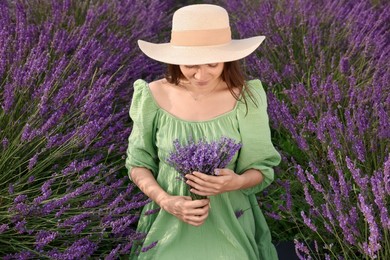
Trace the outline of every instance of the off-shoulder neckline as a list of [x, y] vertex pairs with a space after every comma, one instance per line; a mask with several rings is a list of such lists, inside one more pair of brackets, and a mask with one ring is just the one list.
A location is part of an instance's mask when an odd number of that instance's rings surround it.
[[236, 113], [236, 112], [241, 101], [236, 101], [234, 107], [230, 110], [220, 114], [212, 118], [205, 120], [195, 121], [197, 120], [189, 120], [181, 118], [169, 112], [160, 106], [157, 102], [149, 86], [149, 83], [144, 80], [140, 80], [144, 83], [144, 86], [147, 90], [147, 92], [157, 109], [166, 115], [174, 119], [175, 120], [187, 123], [201, 124], [213, 122], [229, 116]]

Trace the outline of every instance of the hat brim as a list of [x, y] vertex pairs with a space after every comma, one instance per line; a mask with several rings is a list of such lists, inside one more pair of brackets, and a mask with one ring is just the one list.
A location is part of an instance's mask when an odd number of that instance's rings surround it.
[[232, 40], [228, 44], [209, 46], [176, 46], [169, 43], [163, 43], [159, 44], [147, 42], [142, 40], [138, 40], [139, 47], [144, 54], [153, 59], [167, 64], [184, 65], [196, 65], [213, 63], [226, 62], [242, 59], [252, 53], [262, 43], [266, 36], [256, 36], [251, 38], [236, 40]]

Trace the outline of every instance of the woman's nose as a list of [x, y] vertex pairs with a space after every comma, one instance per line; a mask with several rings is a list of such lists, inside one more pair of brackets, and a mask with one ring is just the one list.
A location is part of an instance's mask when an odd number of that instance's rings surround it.
[[206, 74], [205, 68], [201, 66], [199, 68], [198, 66], [196, 73], [194, 74], [194, 78], [198, 80], [199, 80], [203, 79]]

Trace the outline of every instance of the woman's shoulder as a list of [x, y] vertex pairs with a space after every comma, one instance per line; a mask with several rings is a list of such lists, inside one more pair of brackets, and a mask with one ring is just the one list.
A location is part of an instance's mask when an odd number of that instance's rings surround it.
[[168, 82], [165, 78], [162, 78], [149, 83], [149, 89], [154, 101], [157, 105], [157, 106], [166, 110], [168, 109], [166, 108], [171, 106], [171, 104], [170, 103], [175, 95], [174, 94], [177, 89], [177, 86], [173, 84]]
[[152, 94], [152, 96], [158, 96], [163, 93], [169, 83], [164, 79], [160, 79], [150, 82], [148, 82], [143, 79], [137, 79], [134, 83], [133, 88], [134, 86], [135, 95], [136, 93], [145, 94]]
[[252, 80], [247, 80], [246, 83], [246, 88], [247, 86], [250, 90], [251, 91], [261, 92], [264, 91], [261, 81], [258, 79], [250, 79]]
[[150, 82], [149, 85], [150, 90], [155, 97], [158, 96], [166, 94], [168, 88], [166, 87], [172, 86], [166, 79], [162, 78], [163, 79], [160, 79]]
[[159, 79], [149, 82], [145, 81], [147, 80], [142, 79], [138, 79], [134, 81], [134, 88], [136, 89], [140, 89], [149, 88], [154, 90], [157, 89], [162, 86], [166, 86], [170, 84], [171, 83], [168, 83], [166, 79], [162, 78], [163, 79]]
[[155, 101], [150, 89], [150, 83], [142, 79], [138, 79], [134, 82], [133, 86], [134, 92], [133, 92], [131, 104], [132, 104], [132, 109], [131, 110], [138, 113], [142, 111], [154, 111], [158, 110], [158, 106], [156, 102]]
[[266, 94], [262, 84], [260, 80], [258, 79], [254, 79], [246, 81], [246, 86], [248, 94], [250, 98], [248, 99], [254, 99], [256, 106], [260, 104], [261, 105], [266, 105]]
[[170, 101], [171, 91], [175, 90], [175, 85], [171, 84], [164, 78], [155, 80], [149, 83], [142, 79], [139, 79], [134, 82], [134, 90], [133, 99], [139, 100], [143, 102], [152, 103], [149, 105], [158, 109], [166, 107], [166, 103]]

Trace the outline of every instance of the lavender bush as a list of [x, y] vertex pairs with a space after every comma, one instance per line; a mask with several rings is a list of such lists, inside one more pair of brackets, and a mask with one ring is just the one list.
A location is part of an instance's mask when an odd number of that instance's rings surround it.
[[267, 39], [256, 54], [249, 57], [246, 64], [250, 75], [262, 79], [268, 93], [269, 113], [274, 131], [274, 142], [284, 156], [282, 165], [277, 170], [277, 182], [259, 197], [267, 215], [276, 239], [295, 238], [297, 255], [302, 259], [388, 259], [390, 255], [390, 222], [389, 218], [390, 170], [389, 124], [390, 98], [389, 70], [390, 50], [390, 5], [385, 1], [346, 0], [314, 1], [283, 1], [266, 0], [262, 1], [230, 1], [226, 3], [218, 1], [234, 14], [235, 33], [240, 37], [266, 35]]
[[[222, 137], [218, 140], [208, 142], [204, 140], [200, 140], [196, 142], [191, 139], [185, 145], [181, 144], [180, 140], [176, 139], [173, 143], [174, 150], [171, 151], [167, 159], [167, 163], [171, 165], [180, 175], [181, 179], [185, 180], [185, 175], [197, 171], [209, 175], [215, 175], [215, 169], [221, 169], [226, 167], [241, 147], [241, 144], [236, 142], [235, 140], [227, 137]], [[191, 193], [190, 192], [192, 199], [202, 199], [207, 197]]]
[[132, 243], [139, 210], [148, 200], [130, 185], [124, 169], [124, 155], [131, 127], [128, 118], [128, 112], [132, 91], [131, 84], [137, 78], [151, 78], [162, 73], [162, 68], [139, 52], [135, 41], [140, 38], [151, 40], [165, 37], [163, 28], [168, 22], [169, 1], [83, 1], [55, 0], [51, 1], [0, 1], [0, 8], [0, 179], [0, 255], [5, 259], [49, 258], [54, 259], [85, 259], [90, 257], [112, 259], [129, 252]]

